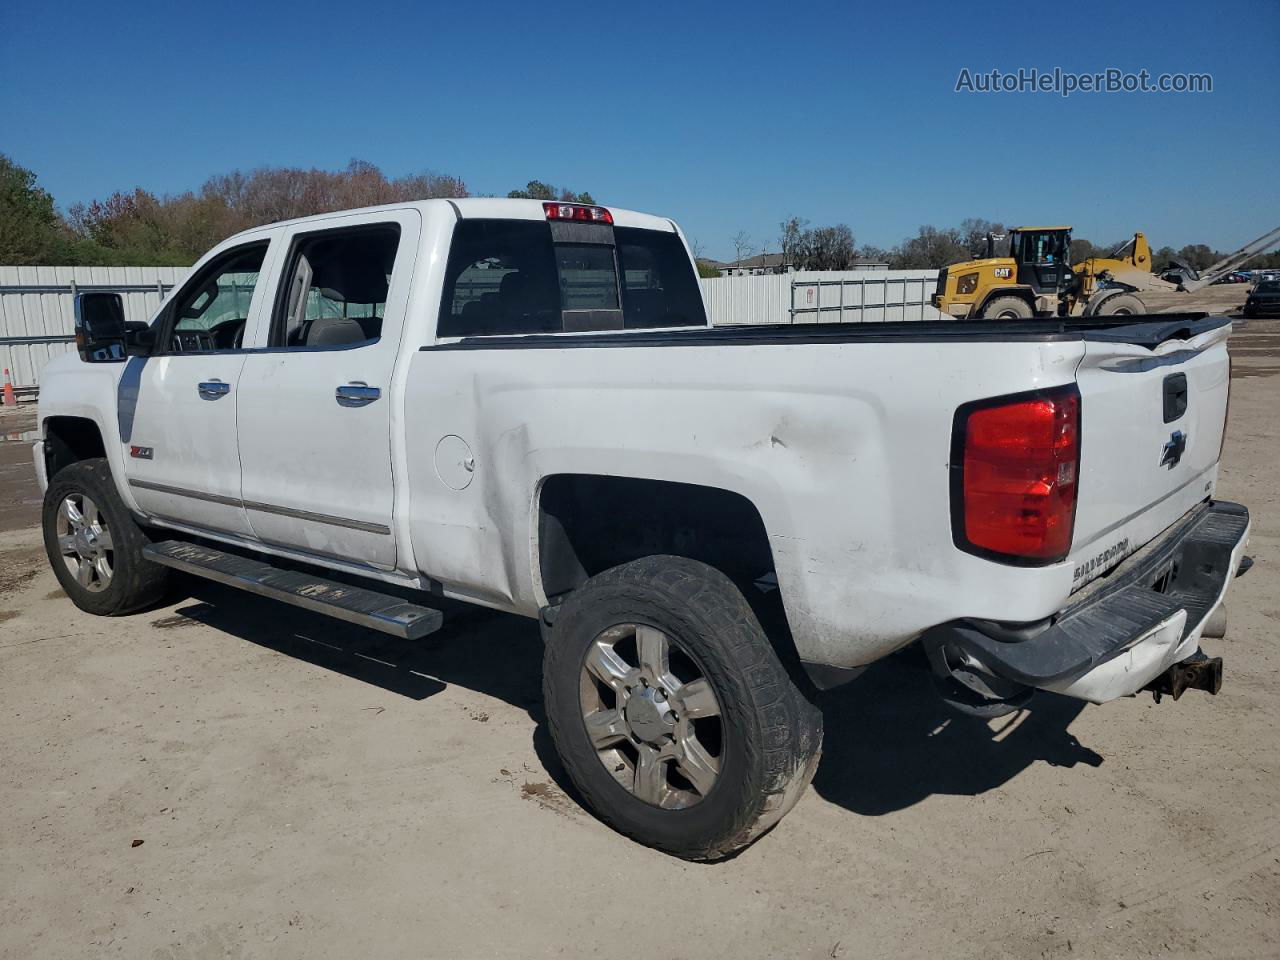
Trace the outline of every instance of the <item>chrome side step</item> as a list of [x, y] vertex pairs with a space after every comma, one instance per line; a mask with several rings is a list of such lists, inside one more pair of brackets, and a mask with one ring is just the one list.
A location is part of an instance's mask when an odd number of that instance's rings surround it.
[[278, 569], [266, 563], [183, 541], [171, 540], [149, 544], [142, 551], [148, 560], [168, 567], [406, 639], [419, 639], [440, 629], [443, 617], [440, 611], [407, 602], [397, 597], [292, 571]]

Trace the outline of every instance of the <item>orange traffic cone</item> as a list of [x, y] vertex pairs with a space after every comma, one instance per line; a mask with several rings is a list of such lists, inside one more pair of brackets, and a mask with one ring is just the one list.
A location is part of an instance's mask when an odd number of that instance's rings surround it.
[[3, 401], [4, 405], [9, 406], [14, 406], [17, 402], [13, 386], [11, 380], [9, 368], [4, 368]]

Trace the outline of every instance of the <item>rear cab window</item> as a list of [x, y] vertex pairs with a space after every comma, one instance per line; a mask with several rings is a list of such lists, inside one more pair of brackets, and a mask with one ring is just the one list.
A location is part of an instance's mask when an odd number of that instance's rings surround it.
[[650, 229], [552, 223], [528, 220], [463, 219], [455, 227], [446, 272], [437, 332], [440, 337], [468, 337], [707, 325], [697, 275], [677, 233]]

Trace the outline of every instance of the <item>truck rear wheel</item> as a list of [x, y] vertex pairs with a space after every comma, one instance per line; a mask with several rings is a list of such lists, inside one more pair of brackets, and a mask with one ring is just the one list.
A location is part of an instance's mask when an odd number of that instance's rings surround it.
[[141, 552], [148, 540], [118, 495], [105, 458], [95, 458], [68, 465], [51, 479], [41, 508], [43, 533], [48, 559], [61, 586], [76, 606], [92, 614], [108, 616], [127, 614], [161, 598], [168, 584], [168, 570], [144, 559]]
[[794, 684], [741, 593], [724, 574], [704, 564], [676, 556], [651, 556], [616, 567], [591, 579], [563, 604], [549, 637], [544, 660], [544, 692], [550, 732], [571, 779], [593, 812], [610, 826], [641, 843], [690, 859], [717, 859], [751, 843], [788, 813], [812, 778], [821, 752], [822, 716]]
[[983, 310], [982, 318], [987, 319], [1007, 320], [1012, 319], [1031, 319], [1034, 314], [1033, 308], [1024, 300], [1018, 297], [1010, 296], [996, 298], [987, 303]]

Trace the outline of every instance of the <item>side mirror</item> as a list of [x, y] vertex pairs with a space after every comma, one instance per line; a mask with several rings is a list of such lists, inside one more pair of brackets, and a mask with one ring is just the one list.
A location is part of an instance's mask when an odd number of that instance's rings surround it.
[[78, 294], [75, 298], [75, 334], [77, 349], [82, 361], [91, 363], [112, 362], [123, 362], [126, 358], [126, 324], [122, 297], [116, 293], [94, 292]]

